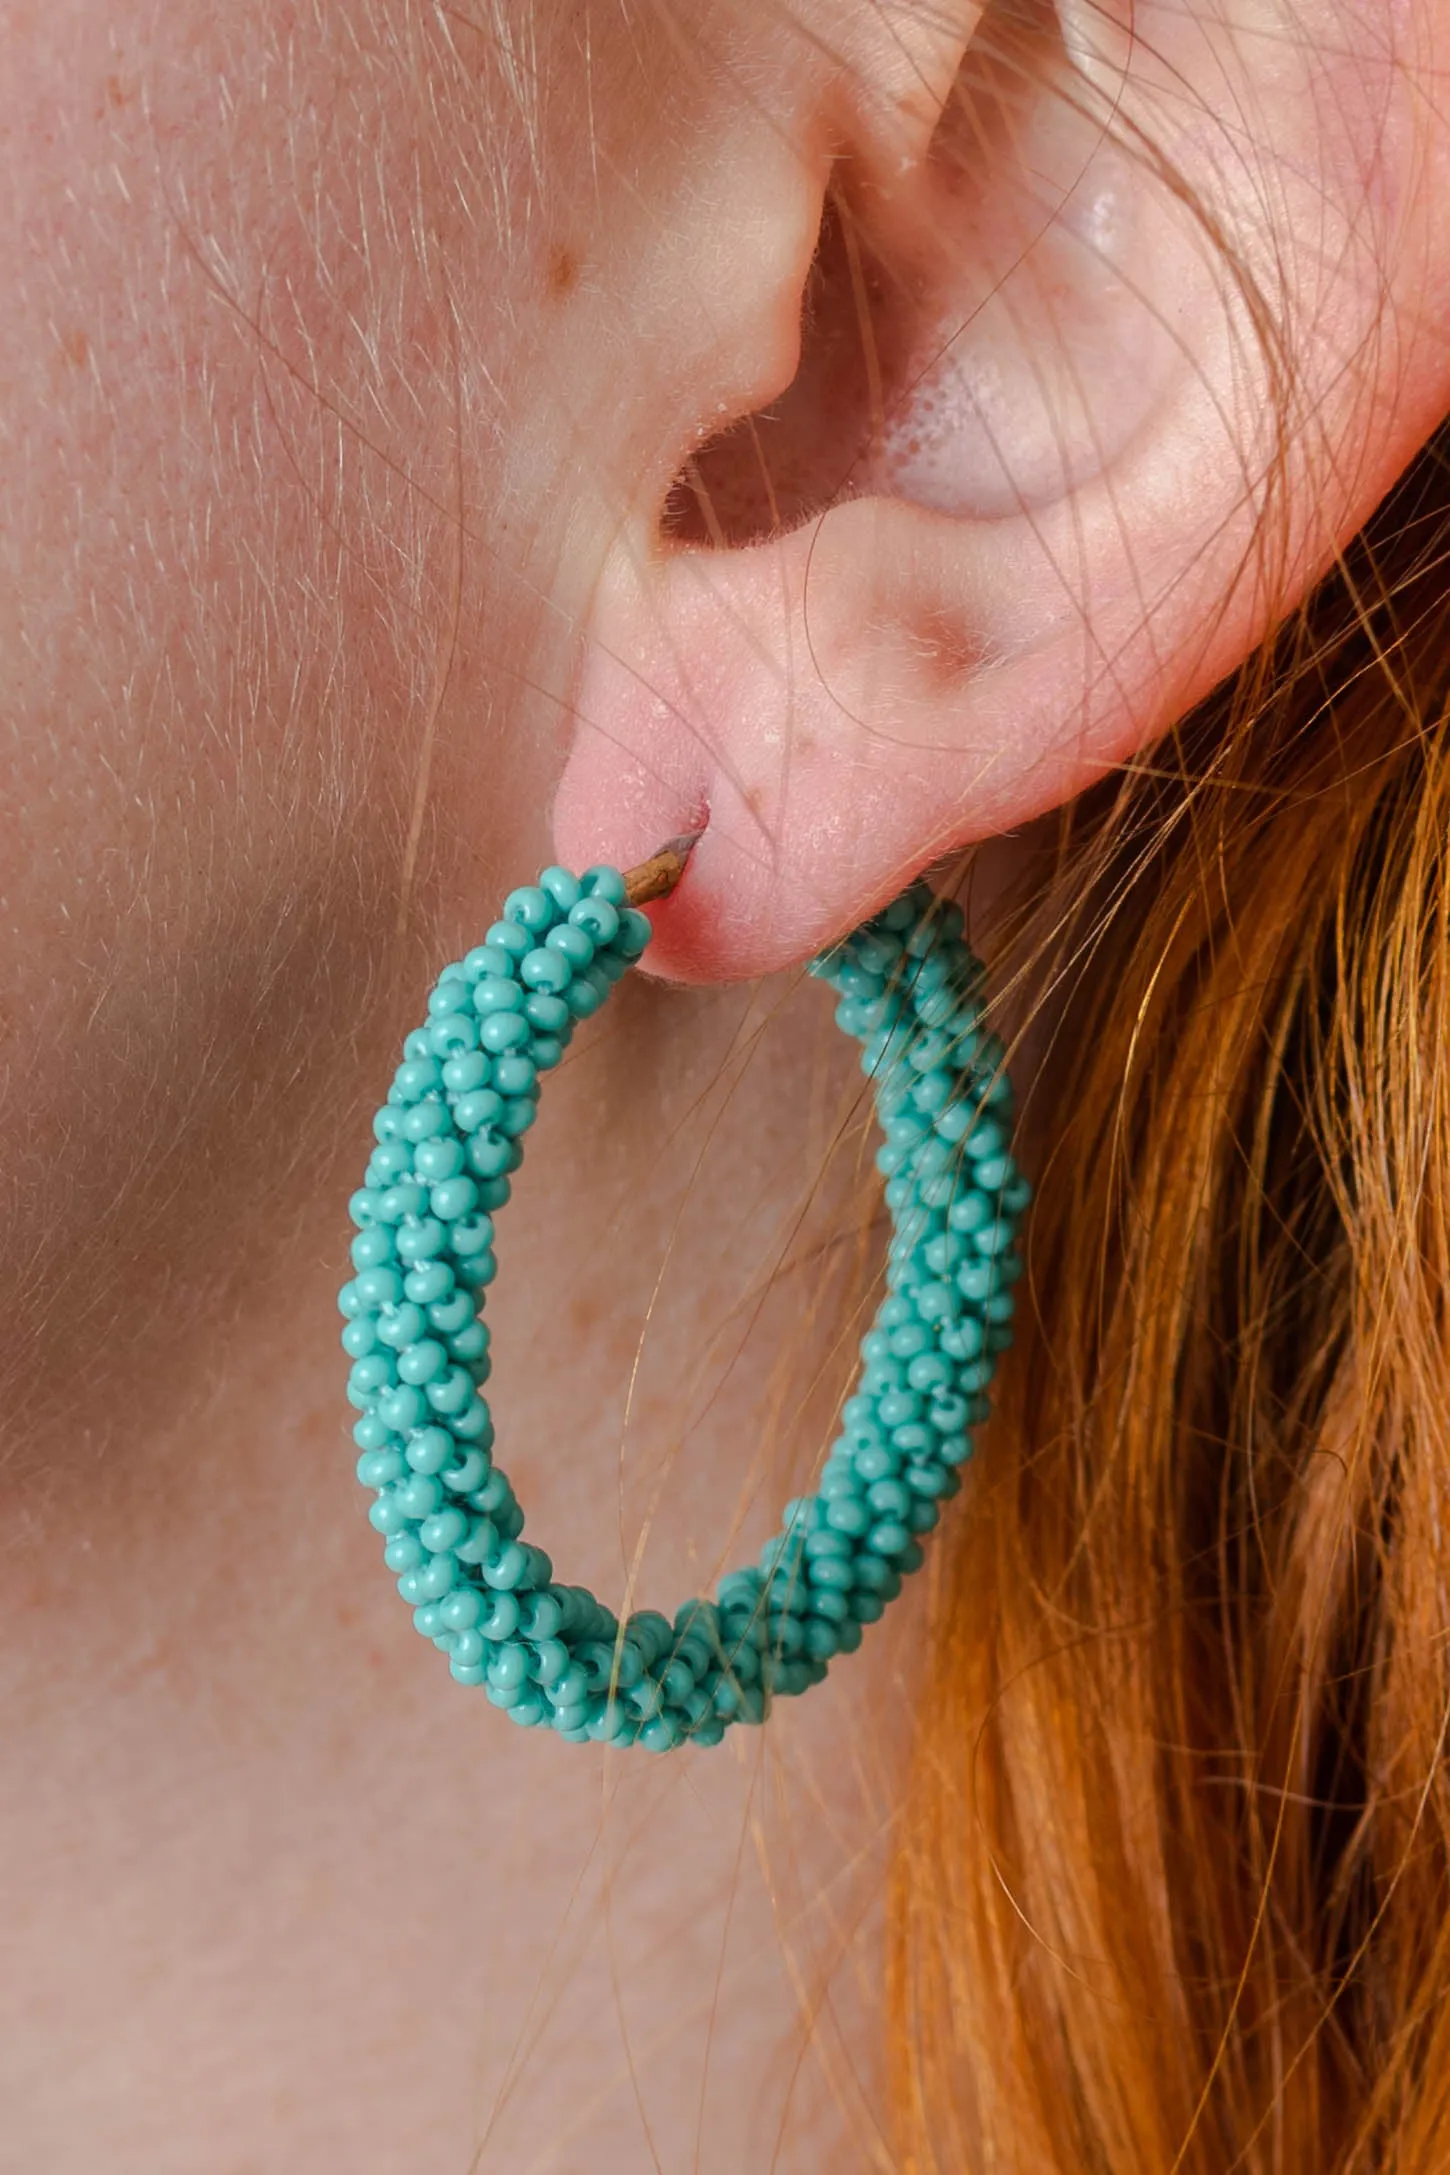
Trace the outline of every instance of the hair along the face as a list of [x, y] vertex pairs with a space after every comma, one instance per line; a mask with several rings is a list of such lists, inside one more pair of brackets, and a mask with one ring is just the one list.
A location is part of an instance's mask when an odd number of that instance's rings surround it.
[[1269, 651], [1141, 765], [1063, 813], [1044, 876], [1002, 947], [1033, 986], [1068, 978], [1030, 1123], [1040, 1176], [1018, 1345], [970, 1508], [951, 1535], [892, 1888], [890, 2047], [905, 2167], [1033, 2170], [1426, 2170], [1443, 2165], [1450, 2128], [1450, 1955], [1443, 1908], [1450, 1868], [1450, 1603], [1444, 1573], [1450, 1391], [1445, 1315], [1450, 1167], [1445, 1058], [1450, 1036], [1449, 466], [1442, 436]]

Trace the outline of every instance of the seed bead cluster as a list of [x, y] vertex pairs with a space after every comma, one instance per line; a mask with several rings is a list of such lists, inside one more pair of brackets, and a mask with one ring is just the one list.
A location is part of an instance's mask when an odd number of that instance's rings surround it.
[[482, 944], [443, 970], [374, 1123], [376, 1145], [351, 1208], [353, 1274], [340, 1293], [360, 1482], [376, 1493], [369, 1515], [417, 1627], [447, 1658], [451, 1672], [524, 1725], [549, 1727], [566, 1740], [640, 1744], [651, 1750], [718, 1742], [731, 1722], [764, 1720], [772, 1700], [818, 1683], [835, 1655], [852, 1651], [922, 1559], [921, 1541], [959, 1485], [997, 1355], [1011, 1341], [1016, 1226], [1030, 1196], [1007, 1151], [1010, 1098], [1000, 1042], [982, 1028], [981, 968], [961, 938], [961, 913], [919, 883], [811, 968], [838, 991], [837, 1023], [860, 1041], [886, 1139], [878, 1155], [892, 1226], [885, 1299], [861, 1347], [862, 1370], [814, 1495], [794, 1501], [756, 1565], [726, 1575], [714, 1599], [690, 1599], [671, 1618], [645, 1608], [621, 1620], [586, 1589], [557, 1582], [549, 1555], [523, 1538], [524, 1514], [494, 1455], [494, 1424], [481, 1390], [491, 1365], [482, 1298], [495, 1275], [494, 1226], [537, 1109], [540, 1078], [649, 943], [651, 930], [616, 869], [549, 870], [511, 896]]

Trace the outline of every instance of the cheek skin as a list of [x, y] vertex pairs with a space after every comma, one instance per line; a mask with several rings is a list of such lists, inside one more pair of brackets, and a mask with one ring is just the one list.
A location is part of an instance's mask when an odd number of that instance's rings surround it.
[[[455, 704], [481, 713], [481, 681], [517, 634], [460, 541], [459, 496], [481, 500], [486, 378], [450, 350], [434, 252], [494, 303], [472, 320], [482, 343], [511, 304], [508, 266], [449, 232], [445, 193], [422, 153], [402, 55], [266, 5], [184, 15], [61, 4], [15, 27], [0, 85], [0, 293], [0, 936], [0, 1301], [17, 1378], [6, 1418], [18, 1436], [40, 1424], [35, 1400], [73, 1413], [103, 1371], [134, 1367], [148, 1319], [172, 1342], [236, 1261], [221, 1234], [296, 1216], [295, 1173], [336, 1128], [339, 1079], [370, 1089], [355, 1048], [386, 1047], [389, 980], [412, 956], [396, 939], [406, 857], [422, 923], [441, 867], [429, 827], [407, 846], [426, 743], [433, 791], [458, 792]], [[466, 844], [470, 857], [495, 853], [488, 809]], [[503, 375], [507, 351], [493, 336], [488, 361]]]

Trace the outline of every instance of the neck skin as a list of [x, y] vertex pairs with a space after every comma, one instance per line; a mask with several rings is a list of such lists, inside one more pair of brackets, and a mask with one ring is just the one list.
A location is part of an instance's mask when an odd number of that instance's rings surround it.
[[[360, 1102], [316, 1191], [279, 1214], [259, 1181], [239, 1250], [269, 1267], [235, 1287], [160, 1366], [164, 1394], [149, 1404], [118, 1383], [61, 1452], [15, 1466], [10, 1559], [0, 1590], [0, 1861], [9, 1966], [0, 1989], [0, 2096], [16, 2161], [64, 2174], [142, 2166], [155, 2175], [312, 2165], [388, 2175], [403, 2165], [527, 2170], [868, 2166], [876, 2123], [877, 1917], [896, 1757], [884, 1719], [907, 1705], [912, 1601], [809, 1699], [705, 1754], [611, 1757], [518, 1733], [479, 1696], [454, 1686], [392, 1590], [354, 1478], [334, 1296], [347, 1264], [344, 1201], [367, 1150]], [[637, 1599], [669, 1605], [759, 1544], [820, 1445], [856, 1337], [840, 1335], [863, 1286], [865, 1173], [858, 1074], [819, 994], [790, 982], [757, 995], [623, 989], [553, 1080], [500, 1236], [501, 1278], [491, 1298], [501, 1456], [558, 1567], [618, 1604], [641, 1526], [651, 1532]], [[368, 1098], [388, 1059], [369, 1045]]]

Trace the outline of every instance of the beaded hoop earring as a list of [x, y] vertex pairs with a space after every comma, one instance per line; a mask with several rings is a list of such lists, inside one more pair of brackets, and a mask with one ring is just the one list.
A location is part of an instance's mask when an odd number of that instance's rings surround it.
[[671, 1619], [646, 1608], [621, 1621], [587, 1590], [557, 1583], [549, 1556], [523, 1538], [524, 1513], [492, 1454], [495, 1428], [479, 1388], [489, 1375], [489, 1335], [479, 1308], [495, 1273], [493, 1213], [505, 1205], [537, 1103], [539, 1079], [650, 942], [651, 924], [638, 907], [674, 888], [694, 841], [678, 841], [628, 875], [598, 867], [579, 878], [557, 867], [510, 895], [484, 943], [442, 972], [373, 1125], [377, 1143], [352, 1206], [354, 1274], [340, 1293], [360, 1482], [377, 1493], [369, 1515], [418, 1629], [446, 1655], [454, 1679], [479, 1686], [519, 1724], [548, 1726], [569, 1741], [637, 1742], [652, 1750], [718, 1742], [732, 1721], [761, 1722], [775, 1696], [798, 1694], [823, 1678], [834, 1656], [852, 1651], [922, 1559], [921, 1540], [959, 1484], [997, 1356], [1011, 1341], [1016, 1228], [1031, 1193], [1007, 1152], [1011, 1097], [1000, 1040], [982, 1030], [982, 968], [961, 938], [962, 914], [919, 882], [810, 968], [838, 991], [837, 1024], [859, 1040], [886, 1141], [877, 1155], [892, 1223], [884, 1301], [861, 1345], [862, 1371], [814, 1493], [792, 1502], [757, 1565], [728, 1573], [713, 1599], [689, 1599]]

